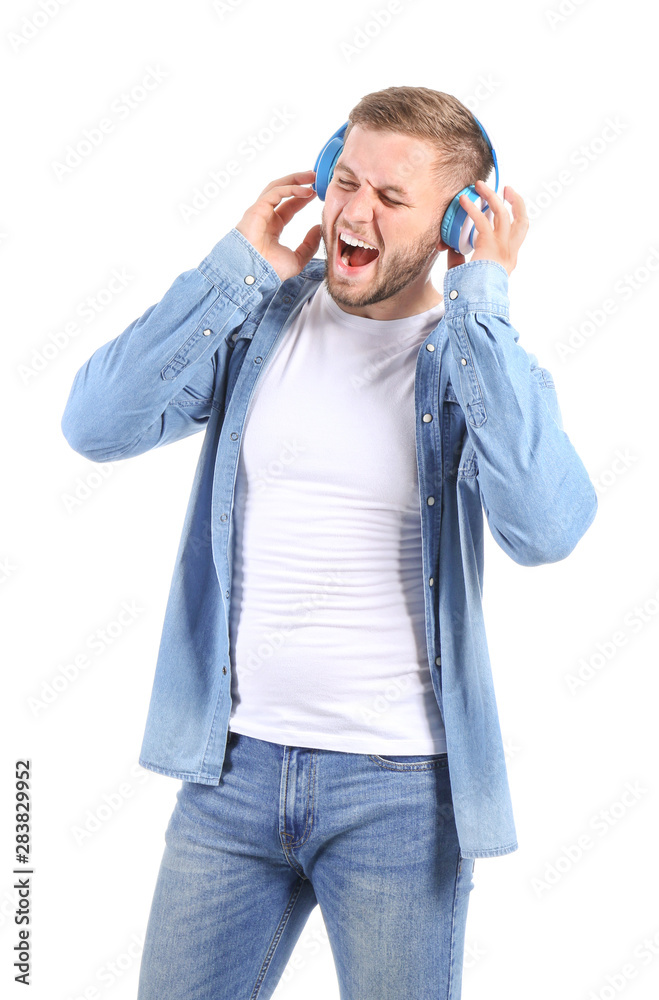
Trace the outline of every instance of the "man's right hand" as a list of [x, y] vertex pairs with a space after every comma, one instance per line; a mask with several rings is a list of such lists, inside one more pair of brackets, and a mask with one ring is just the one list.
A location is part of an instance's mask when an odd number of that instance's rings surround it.
[[[305, 265], [312, 259], [320, 244], [321, 232], [320, 224], [313, 226], [295, 251], [279, 244], [279, 238], [285, 226], [317, 193], [309, 186], [316, 176], [313, 169], [288, 175], [272, 182], [265, 188], [254, 205], [249, 208], [235, 227], [272, 266], [282, 281], [299, 274]], [[277, 207], [284, 198], [288, 198], [281, 207]]]

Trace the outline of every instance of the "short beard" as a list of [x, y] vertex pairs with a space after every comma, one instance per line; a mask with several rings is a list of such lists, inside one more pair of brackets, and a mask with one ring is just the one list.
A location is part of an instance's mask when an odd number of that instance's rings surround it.
[[[324, 276], [323, 280], [328, 293], [339, 306], [358, 307], [368, 306], [391, 298], [415, 281], [428, 268], [429, 260], [438, 254], [437, 245], [441, 238], [441, 220], [434, 222], [412, 245], [400, 250], [390, 252], [384, 265], [380, 263], [375, 276], [370, 285], [362, 290], [346, 289], [344, 294], [343, 286], [339, 284], [334, 288], [330, 288], [330, 270], [329, 255], [325, 259]], [[323, 239], [325, 235], [323, 226]]]

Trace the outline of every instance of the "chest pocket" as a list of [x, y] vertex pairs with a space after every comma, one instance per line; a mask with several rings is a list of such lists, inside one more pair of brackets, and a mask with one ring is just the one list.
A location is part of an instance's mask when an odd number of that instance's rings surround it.
[[455, 480], [460, 476], [473, 476], [477, 473], [474, 448], [469, 443], [464, 412], [458, 400], [450, 380], [446, 387], [443, 403], [442, 418], [443, 437], [442, 441], [443, 461], [443, 474], [445, 479]]

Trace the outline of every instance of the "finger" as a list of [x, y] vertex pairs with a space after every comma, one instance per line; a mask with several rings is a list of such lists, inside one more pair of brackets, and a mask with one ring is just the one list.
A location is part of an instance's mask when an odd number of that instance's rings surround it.
[[520, 195], [509, 185], [505, 189], [506, 198], [511, 202], [513, 217], [513, 221], [511, 229], [511, 233], [516, 237], [521, 233], [523, 239], [529, 227], [529, 220], [524, 201]]
[[468, 198], [467, 194], [462, 194], [459, 200], [460, 204], [474, 222], [474, 226], [478, 232], [493, 228], [485, 217], [485, 213], [480, 209]]
[[287, 186], [298, 184], [310, 183], [315, 177], [315, 170], [308, 170], [306, 171], [299, 171], [277, 179], [269, 183], [264, 190], [264, 192], [276, 187]]
[[525, 238], [529, 228], [529, 221], [524, 202], [520, 195], [509, 185], [504, 190], [504, 195], [511, 204], [513, 216], [513, 221], [510, 228], [509, 239], [509, 245], [514, 253], [516, 254]]
[[496, 222], [506, 221], [510, 222], [510, 217], [507, 209], [502, 200], [493, 189], [480, 180], [475, 182], [474, 186], [481, 199], [487, 202], [494, 214], [496, 228]]
[[321, 225], [317, 224], [310, 229], [302, 242], [297, 248], [295, 252], [302, 267], [304, 267], [313, 257], [319, 247], [321, 235]]
[[272, 221], [273, 214], [277, 214], [276, 207], [283, 199], [289, 197], [296, 202], [293, 214], [306, 203], [316, 194], [311, 188], [300, 185], [289, 185], [263, 192], [250, 211], [260, 218], [266, 226]]
[[317, 193], [310, 186], [306, 186], [299, 184], [290, 184], [277, 187], [266, 188], [259, 197], [258, 202], [264, 204], [276, 207], [284, 198], [292, 196], [301, 197], [309, 197]]

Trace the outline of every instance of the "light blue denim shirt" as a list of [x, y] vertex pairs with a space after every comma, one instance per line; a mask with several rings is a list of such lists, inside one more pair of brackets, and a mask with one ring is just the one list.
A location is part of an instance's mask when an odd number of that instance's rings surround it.
[[[518, 848], [483, 616], [483, 509], [494, 540], [518, 565], [531, 566], [565, 559], [593, 521], [597, 508], [596, 490], [564, 429], [552, 377], [521, 345], [509, 319], [508, 273], [498, 262], [477, 259], [449, 269], [444, 276], [445, 314], [418, 349], [415, 374], [416, 446], [420, 494], [427, 657], [434, 690], [445, 727], [451, 788], [461, 853], [467, 859], [503, 855]], [[235, 227], [215, 245], [198, 267], [179, 274], [163, 297], [114, 340], [100, 346], [76, 373], [62, 419], [62, 431], [73, 450], [98, 463], [126, 459], [205, 430], [170, 589], [139, 762], [143, 767], [179, 779], [217, 785], [222, 772], [231, 708], [229, 613], [232, 575], [232, 517], [237, 466], [249, 401], [261, 372], [288, 324], [323, 281], [325, 261], [315, 257], [298, 275], [282, 282], [273, 268]]]

